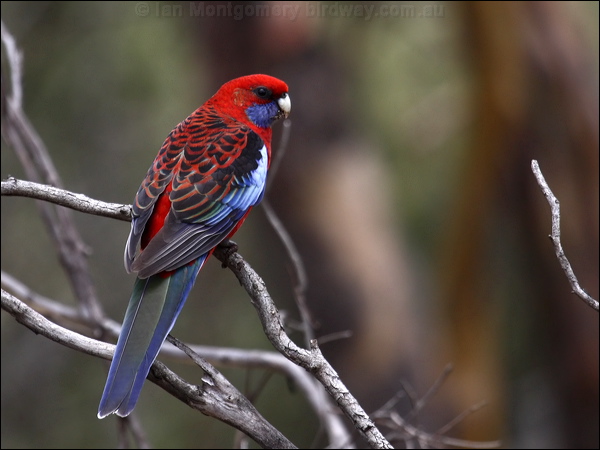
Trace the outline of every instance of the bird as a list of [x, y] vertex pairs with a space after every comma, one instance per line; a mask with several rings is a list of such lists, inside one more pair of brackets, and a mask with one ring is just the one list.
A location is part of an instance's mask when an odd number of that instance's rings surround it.
[[98, 418], [103, 418], [113, 413], [122, 417], [128, 416], [134, 409], [149, 371], [183, 307], [201, 269], [218, 244], [231, 237], [243, 223], [251, 209], [260, 202], [264, 195], [271, 154], [272, 124], [279, 119], [287, 118], [292, 108], [287, 84], [278, 78], [262, 74], [253, 74], [234, 79], [222, 85], [217, 92], [171, 131], [164, 142], [140, 186], [133, 202], [131, 229], [125, 248], [124, 263], [126, 271], [137, 275], [98, 409]]

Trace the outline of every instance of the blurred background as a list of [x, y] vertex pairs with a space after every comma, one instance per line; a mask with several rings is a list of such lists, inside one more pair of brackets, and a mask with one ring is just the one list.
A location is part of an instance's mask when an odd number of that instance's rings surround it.
[[[323, 352], [363, 407], [371, 413], [404, 388], [422, 397], [450, 362], [454, 370], [412, 423], [432, 433], [466, 409], [485, 401], [487, 405], [450, 430], [449, 436], [479, 441], [502, 440], [502, 448], [598, 448], [598, 314], [573, 295], [549, 242], [550, 210], [529, 168], [535, 158], [562, 206], [562, 243], [583, 288], [598, 299], [599, 224], [598, 145], [598, 2], [265, 2], [160, 2], [2, 2], [2, 19], [24, 53], [24, 109], [45, 142], [67, 189], [109, 202], [130, 203], [153, 158], [170, 130], [230, 79], [252, 73], [267, 73], [287, 81], [293, 105], [291, 135], [278, 171], [271, 177], [268, 198], [298, 247], [309, 275], [306, 296]], [[116, 417], [100, 421], [95, 417], [108, 366], [103, 361], [66, 349], [26, 330], [7, 314], [2, 314], [1, 448], [111, 448], [118, 443]], [[231, 273], [212, 260], [203, 270], [172, 333], [180, 339], [197, 344], [271, 350], [246, 295]], [[2, 269], [43, 295], [73, 305], [75, 298], [32, 199], [2, 198]], [[196, 413], [148, 382], [136, 410], [154, 448], [226, 448], [234, 445], [234, 429]], [[122, 255], [130, 224], [74, 212], [74, 220], [90, 249], [89, 264], [106, 315], [121, 321], [134, 279], [123, 270]], [[299, 318], [293, 295], [294, 278], [287, 254], [259, 207], [236, 237], [241, 253], [265, 280], [275, 301], [292, 326]], [[260, 412], [300, 448], [326, 446], [307, 401], [282, 377], [275, 374], [255, 402]], [[259, 385], [263, 372], [222, 369], [241, 390]], [[23, 168], [2, 140], [2, 176], [24, 177]], [[188, 365], [165, 361], [190, 382], [199, 382], [201, 373]], [[397, 409], [407, 415], [411, 406], [405, 395]], [[343, 338], [326, 340], [340, 332], [351, 332]], [[274, 153], [282, 130], [275, 129]], [[302, 344], [302, 335], [290, 328], [293, 337]]]

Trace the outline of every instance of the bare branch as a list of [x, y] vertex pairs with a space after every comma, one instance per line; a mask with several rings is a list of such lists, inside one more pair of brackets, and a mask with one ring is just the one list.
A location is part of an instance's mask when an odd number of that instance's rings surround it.
[[487, 402], [481, 402], [474, 405], [469, 408], [458, 415], [438, 430], [435, 434], [437, 435], [441, 435], [446, 433], [455, 426], [460, 423], [468, 416], [476, 412], [486, 406], [487, 406]]
[[[221, 367], [229, 367], [251, 369], [260, 369], [278, 372], [292, 380], [297, 389], [303, 394], [319, 419], [328, 435], [331, 445], [336, 448], [346, 447], [342, 444], [348, 441], [348, 433], [339, 415], [335, 413], [334, 408], [318, 384], [310, 374], [277, 352], [262, 350], [243, 350], [235, 348], [218, 347], [186, 344], [196, 353], [212, 363]], [[77, 327], [81, 330], [85, 329], [91, 333], [96, 324], [92, 324], [79, 314], [77, 310], [62, 303], [40, 295], [12, 276], [2, 271], [2, 288], [9, 291], [61, 326]], [[190, 361], [187, 356], [170, 343], [166, 343], [161, 350], [161, 356], [180, 361]], [[115, 338], [119, 336], [121, 325], [113, 320], [106, 318], [100, 324], [103, 330]]]
[[350, 330], [343, 330], [343, 331], [328, 333], [330, 334], [323, 335], [318, 338], [319, 343], [322, 347], [322, 345], [327, 343], [351, 338], [355, 334]]
[[[417, 448], [416, 443], [421, 448], [443, 448], [448, 446], [470, 448], [491, 448], [500, 446], [499, 441], [469, 441], [456, 439], [445, 435], [449, 430], [470, 415], [485, 406], [485, 402], [473, 406], [457, 416], [434, 433], [430, 433], [411, 423], [415, 420], [434, 395], [438, 393], [441, 387], [448, 378], [452, 370], [452, 365], [448, 364], [426, 393], [420, 398], [411, 386], [407, 383], [402, 383], [403, 389], [372, 414], [373, 420], [377, 423], [390, 429], [392, 431], [386, 435], [392, 443], [404, 444], [405, 448]], [[394, 409], [399, 400], [404, 397], [410, 401], [411, 411], [402, 418]]]
[[[42, 314], [46, 317], [52, 319], [59, 324], [63, 324], [66, 322], [74, 322], [80, 324], [84, 322], [87, 327], [88, 323], [76, 309], [41, 295], [37, 293], [8, 273], [1, 271], [1, 282], [2, 288], [8, 291], [26, 303], [33, 307], [38, 313]], [[115, 321], [116, 326], [116, 332], [118, 335], [119, 326]]]
[[[204, 362], [201, 367], [205, 372], [202, 386], [197, 386], [187, 383], [163, 364], [157, 361], [152, 367], [150, 379], [158, 385], [193, 408], [208, 416], [216, 418], [244, 432], [264, 448], [296, 448], [282, 434], [265, 420], [248, 400], [213, 367]], [[86, 337], [55, 324], [44, 317], [7, 292], [2, 289], [2, 309], [8, 312], [19, 322], [36, 333], [75, 350], [106, 359], [112, 359], [115, 346]]]
[[301, 257], [291, 237], [266, 198], [261, 203], [261, 204], [271, 225], [276, 232], [278, 236], [285, 248], [294, 269], [295, 280], [294, 291], [295, 298], [302, 321], [302, 327], [307, 344], [314, 338], [313, 323], [306, 301], [305, 293], [308, 285], [306, 271]]
[[[62, 181], [42, 140], [22, 109], [21, 67], [22, 59], [15, 42], [3, 23], [1, 37], [6, 50], [7, 61], [10, 68], [12, 92], [11, 97], [5, 98], [4, 84], [6, 77], [2, 76], [2, 135], [7, 143], [12, 147], [20, 161], [29, 179], [62, 188]], [[87, 262], [86, 247], [74, 223], [70, 212], [66, 209], [53, 207], [47, 203], [38, 203], [41, 217], [57, 249], [60, 261], [63, 266], [84, 315], [96, 321], [102, 321], [103, 313]]]
[[563, 250], [560, 237], [561, 233], [560, 228], [560, 205], [558, 200], [554, 195], [548, 185], [539, 167], [537, 160], [532, 160], [531, 167], [538, 183], [551, 208], [552, 220], [552, 232], [550, 236], [554, 246], [556, 255], [559, 261], [560, 265], [568, 279], [574, 293], [592, 308], [599, 312], [599, 302], [593, 298], [580, 286], [575, 274]]
[[442, 385], [446, 381], [453, 369], [452, 364], [447, 364], [444, 368], [441, 374], [435, 381], [426, 393], [419, 399], [414, 402], [413, 407], [407, 419], [409, 419], [418, 415], [426, 405], [432, 397], [438, 393]]
[[117, 422], [119, 441], [119, 448], [130, 448], [127, 444], [127, 433], [131, 434], [134, 443], [137, 448], [144, 449], [148, 449], [152, 448], [149, 442], [148, 442], [146, 434], [136, 414], [131, 414], [125, 418], [119, 417]]
[[47, 185], [28, 181], [20, 180], [10, 176], [6, 181], [1, 181], [1, 194], [8, 196], [17, 196], [28, 197], [46, 201], [58, 205], [89, 214], [101, 216], [126, 221], [131, 221], [131, 205], [108, 203], [93, 199], [84, 195]]
[[[314, 322], [311, 317], [306, 300], [305, 294], [308, 284], [306, 272], [302, 259], [290, 235], [270, 204], [266, 197], [261, 203], [263, 209], [269, 222], [277, 234], [285, 249], [292, 264], [295, 279], [294, 286], [294, 293], [295, 299], [302, 321], [302, 328], [304, 333], [307, 347], [314, 336]], [[291, 132], [291, 119], [285, 119], [282, 125], [283, 130], [281, 136], [274, 161], [271, 165], [269, 172], [269, 181], [266, 188], [266, 195], [268, 193], [285, 154], [289, 143]]]
[[393, 448], [377, 428], [367, 414], [341, 381], [337, 373], [324, 357], [319, 348], [316, 340], [312, 340], [310, 350], [300, 348], [289, 338], [284, 329], [280, 319], [279, 313], [267, 290], [265, 283], [258, 275], [237, 252], [231, 251], [229, 247], [220, 245], [216, 248], [214, 255], [234, 273], [250, 297], [253, 305], [257, 311], [267, 337], [275, 348], [290, 360], [313, 374], [325, 388], [348, 418], [352, 421], [357, 430], [367, 441], [372, 448]]
[[22, 87], [21, 83], [22, 77], [22, 55], [17, 46], [16, 41], [10, 33], [2, 21], [1, 26], [1, 38], [6, 50], [7, 55], [7, 59], [10, 63], [11, 77], [11, 95], [5, 98], [14, 105], [21, 105], [22, 101]]
[[282, 132], [280, 141], [275, 154], [276, 155], [269, 169], [269, 182], [266, 188], [268, 192], [272, 184], [272, 180], [273, 180], [278, 170], [284, 155], [285, 155], [291, 134], [291, 127], [292, 123], [291, 119], [285, 119], [282, 123]]
[[[195, 401], [200, 401], [200, 405], [211, 405], [215, 414], [214, 417], [233, 426], [252, 438], [260, 444], [268, 448], [296, 448], [289, 440], [260, 415], [252, 403], [243, 395], [217, 370], [180, 341], [169, 335], [168, 340], [192, 359], [205, 373], [203, 379], [203, 388], [198, 400], [191, 398], [187, 400], [192, 407]], [[226, 396], [229, 407], [221, 408], [222, 396]], [[214, 399], [214, 405], [209, 401]]]
[[395, 430], [390, 436], [391, 440], [404, 441], [416, 439], [423, 448], [441, 448], [449, 446], [464, 448], [479, 448], [484, 449], [500, 447], [500, 441], [488, 441], [484, 442], [463, 440], [441, 435], [427, 433], [420, 429], [408, 423], [396, 412], [392, 412], [385, 419], [377, 420], [387, 424], [387, 426]]
[[2, 289], [2, 309], [6, 311], [10, 314], [19, 322], [34, 332], [60, 344], [87, 354], [105, 359], [111, 359], [114, 351], [114, 345], [109, 344], [86, 337], [72, 331], [64, 328], [50, 321], [26, 305], [21, 301], [9, 293]]

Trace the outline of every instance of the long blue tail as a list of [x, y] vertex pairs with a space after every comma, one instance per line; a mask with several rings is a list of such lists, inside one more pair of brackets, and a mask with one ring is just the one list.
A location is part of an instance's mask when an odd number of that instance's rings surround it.
[[136, 280], [117, 345], [99, 407], [98, 418], [103, 418], [112, 413], [124, 417], [130, 414], [136, 405], [144, 382], [152, 365], [158, 354], [163, 343], [174, 324], [194, 283], [199, 271], [208, 256], [204, 254], [192, 264], [181, 267], [168, 277], [154, 275], [148, 278]]

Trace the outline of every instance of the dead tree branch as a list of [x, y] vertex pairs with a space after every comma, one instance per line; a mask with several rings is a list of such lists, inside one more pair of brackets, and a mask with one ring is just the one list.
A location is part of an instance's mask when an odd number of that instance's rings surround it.
[[574, 293], [593, 309], [599, 312], [599, 302], [593, 298], [580, 286], [576, 276], [566, 256], [561, 243], [560, 216], [560, 205], [559, 201], [555, 196], [549, 187], [541, 171], [537, 160], [532, 160], [531, 167], [538, 183], [551, 208], [552, 224], [552, 231], [549, 237], [552, 240], [557, 258], [569, 282]]
[[[30, 180], [62, 188], [62, 181], [42, 140], [30, 122], [22, 107], [22, 56], [11, 34], [2, 21], [1, 32], [2, 42], [6, 50], [6, 56], [10, 71], [11, 95], [5, 89], [6, 76], [2, 75], [2, 122], [1, 129], [3, 138], [14, 150]], [[103, 313], [91, 275], [88, 264], [86, 246], [77, 229], [69, 211], [63, 208], [56, 208], [47, 203], [37, 202], [42, 219], [56, 247], [59, 259], [69, 279], [82, 313], [93, 320], [101, 321]]]
[[288, 359], [312, 373], [336, 402], [338, 406], [352, 422], [358, 431], [367, 441], [372, 448], [392, 448], [388, 442], [343, 383], [336, 372], [321, 353], [316, 339], [311, 340], [309, 351], [296, 345], [285, 332], [279, 313], [267, 290], [265, 283], [243, 258], [237, 253], [224, 246], [220, 245], [213, 254], [234, 273], [246, 291], [250, 295], [253, 305], [257, 311], [267, 337], [273, 346]]
[[126, 221], [131, 221], [131, 206], [122, 204], [104, 202], [93, 199], [82, 194], [74, 193], [66, 190], [43, 184], [17, 179], [13, 177], [9, 177], [6, 181], [1, 181], [1, 195], [6, 196], [17, 196], [33, 198], [69, 208], [81, 212]]
[[[208, 416], [216, 418], [235, 427], [249, 436], [265, 448], [297, 448], [280, 433], [280, 432], [264, 419], [252, 404], [212, 366], [203, 361], [200, 366], [205, 373], [201, 386], [192, 385], [186, 382], [163, 364], [157, 361], [152, 367], [150, 379], [165, 390], [191, 407]], [[2, 308], [14, 317], [17, 321], [36, 333], [72, 349], [105, 359], [112, 359], [115, 346], [79, 334], [55, 324], [44, 317], [7, 292], [2, 289]], [[194, 358], [195, 363], [200, 359]]]

